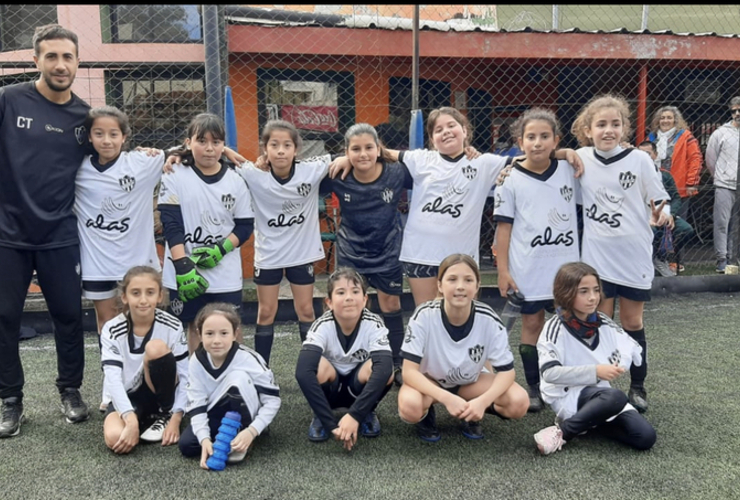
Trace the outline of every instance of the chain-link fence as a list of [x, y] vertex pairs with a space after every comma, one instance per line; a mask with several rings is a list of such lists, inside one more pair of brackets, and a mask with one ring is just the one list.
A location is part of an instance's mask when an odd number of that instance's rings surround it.
[[[412, 89], [413, 5], [262, 5], [258, 6], [128, 5], [0, 5], [2, 85], [38, 78], [32, 59], [31, 40], [35, 26], [57, 22], [79, 34], [81, 64], [73, 90], [93, 106], [108, 104], [120, 107], [132, 117], [132, 146], [169, 147], [181, 141], [191, 116], [208, 108], [219, 111], [224, 84], [232, 87], [238, 130], [238, 151], [251, 160], [257, 157], [259, 129], [271, 118], [289, 119], [300, 129], [304, 143], [302, 156], [343, 151], [342, 134], [352, 123], [365, 122], [375, 125], [387, 146], [400, 149], [408, 147]], [[443, 5], [419, 7], [419, 107], [426, 117], [433, 108], [451, 105], [466, 114], [472, 125], [473, 145], [480, 151], [505, 153], [514, 145], [507, 128], [527, 107], [542, 106], [555, 110], [565, 132], [561, 145], [576, 147], [575, 139], [568, 131], [579, 111], [592, 96], [609, 91], [627, 97], [632, 108], [635, 133], [630, 139], [637, 143], [658, 130], [652, 123], [653, 115], [664, 105], [677, 106], [701, 149], [700, 182], [683, 218], [694, 230], [669, 257], [674, 267], [690, 274], [715, 274], [716, 259], [725, 255], [733, 265], [739, 257], [735, 225], [725, 248], [715, 248], [715, 227], [726, 226], [734, 203], [724, 203], [716, 215], [714, 180], [704, 161], [712, 132], [731, 122], [730, 99], [739, 94], [740, 6], [720, 5]], [[481, 226], [481, 263], [484, 268], [495, 264], [490, 251], [494, 230], [491, 204], [486, 207]], [[737, 128], [730, 126], [721, 147], [732, 147], [737, 159]], [[253, 273], [251, 242], [242, 250], [247, 278]], [[669, 145], [675, 155], [671, 169], [681, 168], [680, 147]], [[725, 179], [734, 188], [738, 167]]]

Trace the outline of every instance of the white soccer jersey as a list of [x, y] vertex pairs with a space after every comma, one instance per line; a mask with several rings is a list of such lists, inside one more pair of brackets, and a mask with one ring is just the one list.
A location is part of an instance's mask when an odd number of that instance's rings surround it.
[[579, 254], [576, 203], [579, 198], [579, 186], [574, 176], [575, 172], [568, 162], [553, 160], [550, 167], [540, 175], [527, 170], [517, 163], [503, 185], [498, 187], [494, 199], [494, 220], [512, 224], [509, 252], [509, 271], [519, 290], [528, 301], [549, 300], [553, 299], [552, 289], [555, 276], [561, 265], [579, 260]]
[[118, 159], [101, 172], [90, 156], [85, 156], [76, 178], [75, 201], [74, 209], [77, 216], [80, 244], [82, 280], [98, 281], [120, 280], [130, 268], [136, 265], [147, 265], [159, 270], [160, 266], [156, 250], [154, 235], [153, 199], [154, 189], [160, 179], [164, 162], [163, 152], [152, 158], [143, 152], [122, 152]]
[[[569, 367], [576, 366], [594, 366], [600, 364], [618, 365], [628, 370], [633, 363], [638, 366], [642, 364], [642, 349], [639, 344], [603, 313], [599, 313], [602, 323], [591, 346], [568, 330], [558, 315], [552, 316], [545, 324], [537, 344], [540, 370], [545, 371], [548, 367], [557, 366]], [[544, 401], [556, 406], [559, 399], [568, 397], [572, 402], [577, 403], [578, 395], [587, 385], [568, 386], [549, 383], [541, 376], [540, 389]], [[602, 387], [610, 387], [610, 382], [601, 380], [591, 385]], [[568, 415], [560, 415], [568, 419], [578, 408], [565, 408]]]
[[438, 266], [445, 257], [454, 253], [468, 254], [478, 262], [481, 220], [486, 198], [498, 175], [505, 165], [506, 158], [490, 154], [484, 154], [474, 160], [469, 160], [464, 156], [455, 161], [434, 151], [426, 150], [404, 151], [401, 160], [407, 167], [413, 179], [413, 188], [407, 221], [404, 229], [400, 261], [427, 265]]
[[486, 361], [490, 361], [493, 368], [499, 371], [507, 371], [513, 369], [514, 359], [509, 347], [507, 332], [498, 316], [491, 307], [481, 302], [474, 301], [472, 317], [466, 326], [469, 330], [463, 339], [456, 341], [449, 334], [442, 315], [443, 301], [434, 299], [417, 307], [408, 324], [402, 348], [403, 357], [419, 364], [421, 372], [430, 377], [445, 388], [471, 384], [477, 381]]
[[295, 162], [291, 176], [286, 180], [278, 179], [272, 172], [259, 170], [247, 161], [238, 170], [247, 183], [252, 194], [255, 214], [255, 237], [254, 241], [255, 257], [254, 263], [255, 269], [280, 269], [315, 262], [325, 258], [320, 231], [318, 199], [320, 181], [327, 175], [331, 159], [330, 154]]
[[272, 422], [281, 404], [279, 388], [272, 372], [266, 365], [262, 357], [253, 350], [234, 342], [223, 364], [218, 368], [214, 368], [209, 354], [201, 347], [190, 357], [189, 370], [190, 375], [187, 390], [187, 411], [191, 419], [191, 425], [199, 443], [207, 438], [211, 439], [207, 412], [233, 387], [236, 387], [243, 398], [253, 419], [251, 424], [259, 434]]
[[653, 233], [649, 224], [651, 199], [657, 203], [663, 200], [670, 200], [662, 184], [661, 177], [647, 153], [634, 149], [628, 149], [609, 159], [599, 157], [592, 147], [584, 147], [577, 151], [584, 164], [584, 174], [579, 178], [583, 200], [584, 227], [581, 260], [595, 268], [603, 279], [613, 283], [640, 289], [650, 289], [654, 274], [652, 259], [652, 247]]
[[331, 311], [325, 313], [312, 324], [303, 345], [314, 345], [321, 349], [323, 357], [327, 359], [340, 375], [346, 375], [350, 373], [359, 365], [366, 361], [374, 351], [385, 351], [391, 353], [388, 337], [388, 331], [380, 317], [365, 308], [355, 331], [356, 337], [346, 352], [339, 337], [344, 335], [337, 324]]
[[[159, 204], [168, 205], [179, 205], [183, 218], [185, 234], [184, 246], [187, 255], [191, 254], [194, 248], [201, 246], [210, 246], [231, 234], [235, 226], [234, 219], [246, 219], [255, 217], [251, 207], [250, 193], [244, 181], [233, 169], [224, 167], [219, 174], [204, 179], [195, 168], [175, 164], [173, 173], [163, 176], [159, 196]], [[209, 282], [207, 293], [220, 293], [242, 290], [243, 286], [241, 255], [237, 249], [225, 255], [217, 267], [210, 269], [199, 269], [199, 273]], [[174, 266], [171, 260], [170, 247], [166, 245], [163, 279], [164, 285], [170, 289], [177, 289]]]
[[104, 372], [104, 391], [111, 396], [114, 407], [121, 414], [134, 410], [127, 394], [137, 390], [144, 382], [144, 355], [147, 343], [152, 340], [161, 340], [167, 345], [175, 357], [179, 382], [176, 391], [173, 412], [184, 411], [186, 404], [186, 387], [188, 380], [188, 355], [187, 340], [181, 322], [174, 316], [157, 308], [151, 330], [142, 338], [135, 337], [132, 324], [128, 316], [122, 313], [105, 323], [101, 332], [101, 362]]

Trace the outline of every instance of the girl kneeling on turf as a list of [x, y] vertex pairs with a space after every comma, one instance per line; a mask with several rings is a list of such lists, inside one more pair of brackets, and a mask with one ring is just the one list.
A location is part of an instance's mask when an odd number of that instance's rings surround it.
[[[308, 435], [309, 439], [316, 442], [328, 440], [331, 433], [349, 451], [355, 445], [359, 434], [369, 438], [380, 435], [380, 424], [374, 409], [392, 386], [393, 361], [386, 328], [381, 317], [365, 309], [367, 301], [367, 287], [361, 275], [351, 268], [341, 266], [328, 279], [326, 304], [330, 310], [315, 321], [309, 330], [298, 358], [296, 370], [296, 378], [314, 413]], [[338, 421], [331, 409], [347, 407], [349, 411]]]
[[121, 283], [121, 298], [125, 311], [106, 323], [101, 332], [101, 357], [104, 374], [104, 392], [112, 397], [104, 421], [105, 444], [116, 453], [129, 453], [139, 441], [160, 442], [164, 446], [176, 443], [179, 438], [179, 428], [186, 402], [185, 388], [188, 378], [187, 345], [181, 321], [157, 307], [164, 297], [160, 273], [149, 266], [135, 266], [126, 273]]
[[491, 307], [475, 300], [480, 284], [480, 273], [474, 260], [469, 255], [453, 254], [444, 259], [440, 265], [437, 279], [440, 298], [418, 306], [408, 324], [402, 350], [404, 383], [399, 390], [398, 405], [401, 419], [410, 423], [416, 423], [419, 436], [423, 441], [436, 442], [441, 438], [436, 422], [433, 403], [442, 403], [453, 417], [461, 420], [461, 429], [465, 437], [478, 440], [483, 437], [480, 422], [486, 412], [505, 418], [521, 418], [526, 414], [529, 400], [526, 391], [515, 382], [514, 362], [505, 328]]
[[560, 268], [554, 282], [554, 297], [558, 313], [547, 321], [537, 343], [541, 376], [541, 392], [543, 398], [557, 414], [558, 423], [535, 434], [534, 438], [541, 453], [547, 455], [561, 449], [562, 445], [590, 429], [597, 428], [606, 436], [640, 450], [650, 449], [656, 441], [655, 429], [632, 407], [625, 392], [610, 386], [610, 382], [624, 374], [633, 362], [637, 366], [642, 365], [642, 347], [606, 315], [597, 309], [603, 297], [599, 275], [595, 269], [584, 263], [569, 263]]
[[241, 430], [232, 441], [227, 463], [242, 462], [252, 442], [270, 425], [281, 405], [279, 388], [272, 372], [258, 353], [236, 342], [241, 319], [235, 307], [228, 303], [215, 302], [207, 305], [199, 311], [194, 322], [201, 342], [189, 360], [190, 381], [187, 388], [188, 404], [187, 410], [192, 422], [183, 433], [179, 446], [183, 455], [189, 457], [200, 457], [200, 467], [207, 469], [206, 461], [213, 453], [213, 443], [224, 415], [231, 410], [241, 414]]

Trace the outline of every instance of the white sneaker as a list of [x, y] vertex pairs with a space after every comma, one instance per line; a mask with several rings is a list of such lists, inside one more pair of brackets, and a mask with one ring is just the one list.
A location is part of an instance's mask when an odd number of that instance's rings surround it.
[[654, 269], [659, 275], [664, 277], [675, 276], [675, 272], [672, 270], [667, 262], [657, 258], [653, 258]]
[[231, 451], [228, 455], [227, 459], [227, 463], [231, 464], [240, 462], [244, 460], [246, 456], [247, 452], [247, 450], [243, 451], [244, 452]]
[[566, 442], [562, 437], [562, 430], [556, 425], [554, 425], [543, 429], [534, 435], [534, 438], [537, 444], [539, 451], [544, 455], [548, 455], [561, 449]]
[[149, 428], [144, 431], [140, 436], [140, 441], [151, 442], [160, 442], [162, 439], [164, 431], [172, 415], [169, 411], [168, 413], [160, 415]]

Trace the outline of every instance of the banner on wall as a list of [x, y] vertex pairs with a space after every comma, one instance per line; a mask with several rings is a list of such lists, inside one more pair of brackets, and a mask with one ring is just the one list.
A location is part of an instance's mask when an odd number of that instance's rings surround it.
[[338, 132], [338, 108], [335, 106], [313, 106], [291, 105], [281, 105], [281, 115], [282, 119], [295, 125], [298, 129], [328, 132]]

